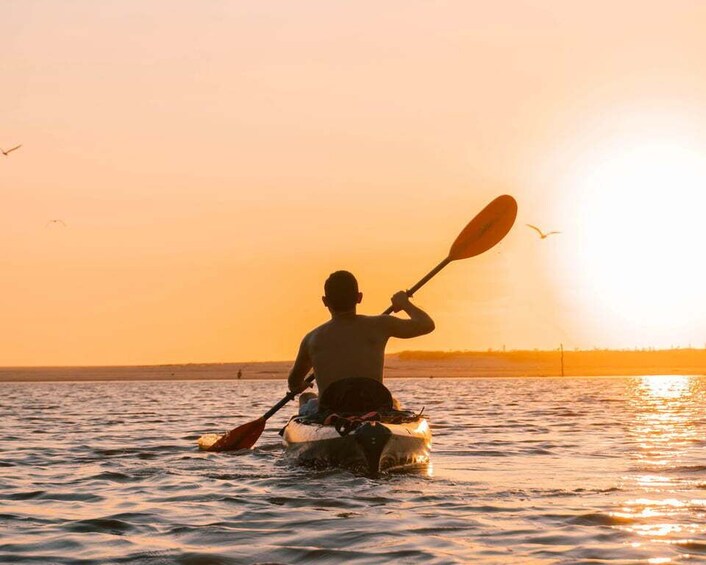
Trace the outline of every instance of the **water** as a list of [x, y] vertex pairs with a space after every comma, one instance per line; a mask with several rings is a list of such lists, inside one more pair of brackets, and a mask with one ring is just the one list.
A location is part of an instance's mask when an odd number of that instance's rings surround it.
[[0, 562], [69, 563], [509, 563], [706, 563], [706, 377], [668, 376], [565, 379], [425, 379], [393, 380], [388, 383], [407, 408], [426, 406], [434, 432], [433, 464], [425, 473], [390, 476], [372, 480], [341, 471], [312, 472], [283, 463], [278, 431], [292, 411], [286, 408], [272, 419], [255, 450], [215, 455], [196, 451], [196, 441], [202, 433], [220, 431], [256, 418], [285, 393], [282, 381], [79, 383], [0, 383]]

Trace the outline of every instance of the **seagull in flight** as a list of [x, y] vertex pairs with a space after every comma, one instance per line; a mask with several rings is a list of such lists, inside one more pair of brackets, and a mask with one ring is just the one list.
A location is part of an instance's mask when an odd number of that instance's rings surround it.
[[1, 148], [0, 147], [0, 152], [5, 156], [7, 157], [11, 152], [16, 150], [23, 146], [22, 145], [18, 145], [6, 151]]
[[67, 227], [66, 223], [63, 220], [59, 219], [50, 219], [45, 226], [46, 227], [50, 226], [48, 225], [55, 224], [62, 225], [63, 227]]
[[541, 239], [545, 239], [550, 236], [554, 234], [558, 234], [562, 232], [559, 231], [553, 231], [546, 233], [542, 232], [539, 228], [535, 226], [530, 224], [525, 224], [529, 227], [537, 231]]

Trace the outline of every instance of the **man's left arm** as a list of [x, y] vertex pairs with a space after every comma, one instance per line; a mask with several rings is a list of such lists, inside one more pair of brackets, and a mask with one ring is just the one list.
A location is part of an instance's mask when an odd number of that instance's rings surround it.
[[312, 368], [311, 360], [308, 351], [308, 335], [302, 341], [295, 361], [289, 373], [288, 382], [289, 390], [298, 393], [303, 392], [307, 387], [304, 383], [306, 377]]

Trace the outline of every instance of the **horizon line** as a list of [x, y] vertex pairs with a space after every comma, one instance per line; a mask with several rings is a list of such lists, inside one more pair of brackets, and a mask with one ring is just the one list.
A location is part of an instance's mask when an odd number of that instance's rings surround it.
[[[293, 363], [294, 359], [283, 359], [285, 360], [235, 361], [202, 361], [124, 364], [118, 363], [94, 364], [72, 364], [24, 365], [0, 365], [0, 370], [25, 369], [57, 369], [90, 368], [159, 367], [237, 365], [244, 367], [248, 365], [275, 363]], [[484, 349], [430, 350], [419, 350], [415, 349], [386, 353], [385, 358], [403, 355], [447, 355], [470, 354], [483, 354], [536, 353], [556, 353], [562, 351], [559, 347], [551, 349], [530, 348], [503, 349], [488, 348]], [[594, 347], [589, 349], [581, 348], [565, 348], [562, 352], [567, 353], [613, 352], [618, 353], [646, 353], [686, 351], [706, 351], [706, 347], [694, 347], [690, 345], [665, 348], [647, 347], [621, 348], [608, 348]]]

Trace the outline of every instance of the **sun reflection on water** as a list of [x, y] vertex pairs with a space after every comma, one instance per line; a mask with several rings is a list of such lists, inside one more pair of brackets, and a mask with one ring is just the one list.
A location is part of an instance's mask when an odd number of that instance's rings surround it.
[[671, 398], [679, 398], [690, 392], [690, 385], [694, 379], [685, 375], [670, 375], [666, 376], [660, 375], [649, 376], [641, 377], [639, 387], [642, 391], [646, 392], [649, 397], [662, 399]]
[[[697, 430], [694, 423], [697, 418], [695, 396], [696, 379], [688, 376], [647, 376], [639, 379], [630, 396], [630, 402], [634, 418], [631, 433], [638, 448], [634, 454], [645, 469], [665, 467], [671, 467], [681, 459], [685, 450], [691, 447], [697, 438]], [[669, 481], [668, 477], [660, 475], [655, 476], [648, 473], [639, 478], [641, 486], [655, 487], [658, 482]]]
[[[633, 448], [631, 455], [633, 463], [626, 482], [636, 496], [624, 502], [622, 508], [612, 514], [620, 523], [617, 527], [630, 532], [657, 546], [678, 545], [686, 552], [694, 540], [702, 539], [706, 532], [706, 502], [698, 496], [699, 485], [697, 476], [692, 480], [684, 477], [685, 461], [693, 462], [695, 450], [701, 450], [697, 427], [704, 405], [704, 394], [696, 377], [675, 375], [641, 377], [634, 380], [629, 395], [628, 407], [631, 414], [628, 425], [628, 432]], [[661, 555], [658, 548], [649, 563], [671, 563], [672, 558]], [[702, 477], [706, 466], [697, 466], [693, 470]]]

